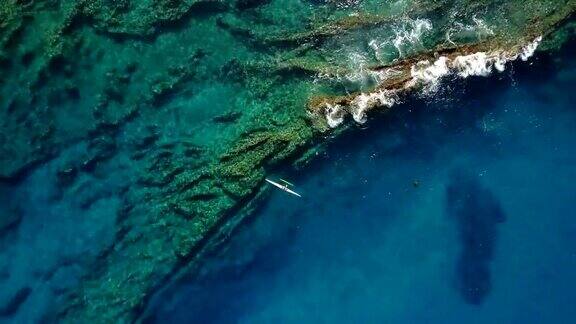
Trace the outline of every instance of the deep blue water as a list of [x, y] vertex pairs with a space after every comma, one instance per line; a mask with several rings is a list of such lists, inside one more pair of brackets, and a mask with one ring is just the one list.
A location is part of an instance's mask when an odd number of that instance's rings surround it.
[[576, 211], [576, 65], [570, 61], [574, 50], [567, 50], [562, 61], [554, 63], [549, 58], [539, 57], [530, 64], [524, 63], [503, 74], [486, 79], [472, 79], [460, 84], [449, 82], [433, 97], [416, 98], [394, 108], [394, 112], [372, 118], [364, 129], [357, 129], [334, 141], [322, 156], [306, 171], [289, 175], [305, 198], [298, 199], [275, 189], [263, 209], [230, 243], [227, 249], [213, 258], [199, 279], [186, 281], [162, 298], [155, 308], [156, 322], [236, 323], [573, 323], [576, 318]]

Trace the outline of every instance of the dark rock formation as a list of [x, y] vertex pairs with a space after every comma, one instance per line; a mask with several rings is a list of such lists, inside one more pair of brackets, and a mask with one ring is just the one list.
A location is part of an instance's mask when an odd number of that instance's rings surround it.
[[19, 307], [27, 300], [32, 290], [30, 287], [24, 287], [15, 292], [14, 294], [6, 304], [0, 306], [0, 317], [6, 317], [11, 315], [18, 311]]

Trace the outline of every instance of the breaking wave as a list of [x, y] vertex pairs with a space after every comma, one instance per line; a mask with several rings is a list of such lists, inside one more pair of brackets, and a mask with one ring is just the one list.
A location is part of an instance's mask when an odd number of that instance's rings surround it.
[[[389, 108], [400, 102], [399, 96], [401, 92], [413, 89], [421, 89], [426, 93], [434, 92], [446, 76], [455, 76], [461, 78], [467, 78], [471, 76], [488, 76], [495, 70], [502, 73], [506, 68], [506, 64], [519, 59], [526, 61], [533, 56], [543, 37], [538, 37], [531, 42], [511, 51], [500, 50], [489, 52], [479, 52], [467, 55], [453, 57], [441, 56], [434, 61], [422, 60], [412, 65], [410, 69], [410, 79], [404, 85], [403, 89], [395, 90], [378, 89], [372, 92], [363, 92], [355, 96], [348, 105], [334, 104], [326, 104], [324, 111], [327, 123], [332, 129], [344, 122], [346, 115], [350, 114], [355, 122], [361, 124], [367, 121], [366, 113], [370, 110], [379, 107]], [[388, 70], [378, 72], [380, 80], [385, 80], [387, 74], [392, 73]], [[366, 73], [364, 67], [362, 73]]]

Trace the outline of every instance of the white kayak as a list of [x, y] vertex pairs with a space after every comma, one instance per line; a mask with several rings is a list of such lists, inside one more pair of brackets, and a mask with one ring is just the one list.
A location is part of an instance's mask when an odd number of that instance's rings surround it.
[[265, 180], [269, 183], [282, 190], [298, 197], [302, 197], [301, 195], [294, 191], [290, 189], [286, 186], [266, 178]]

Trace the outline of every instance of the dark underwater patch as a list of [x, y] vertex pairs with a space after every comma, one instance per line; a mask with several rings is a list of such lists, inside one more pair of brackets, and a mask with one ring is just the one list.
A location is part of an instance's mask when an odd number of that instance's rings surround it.
[[22, 304], [27, 300], [31, 293], [32, 289], [28, 287], [24, 287], [17, 291], [14, 295], [8, 302], [7, 304], [0, 307], [0, 317], [7, 317], [12, 315], [16, 313]]
[[462, 247], [456, 265], [457, 287], [462, 297], [467, 303], [477, 305], [481, 304], [489, 294], [492, 287], [490, 265], [492, 260], [497, 239], [497, 226], [506, 220], [499, 201], [492, 192], [481, 184], [477, 177], [470, 173], [462, 170], [457, 170], [452, 174], [450, 182], [446, 189], [446, 208], [448, 216], [455, 221], [458, 227], [459, 237]]

